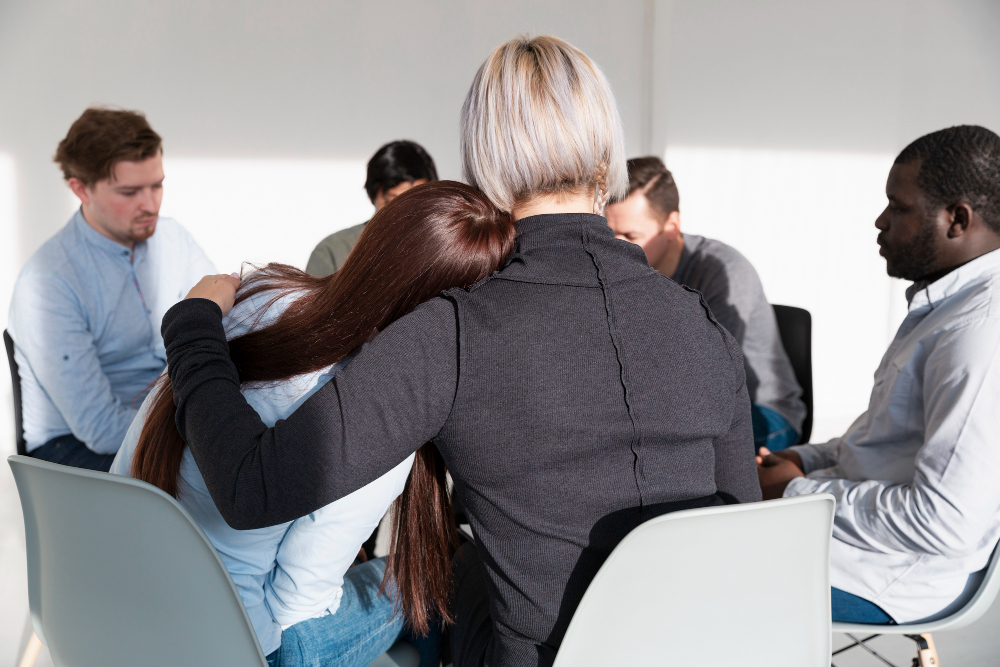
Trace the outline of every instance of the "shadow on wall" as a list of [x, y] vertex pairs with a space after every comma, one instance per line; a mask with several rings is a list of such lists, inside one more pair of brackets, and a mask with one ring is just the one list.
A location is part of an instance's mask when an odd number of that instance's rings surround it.
[[874, 221], [885, 206], [884, 186], [894, 155], [877, 154], [731, 149], [676, 146], [667, 149], [666, 163], [678, 182], [683, 230], [721, 240], [742, 252], [756, 267], [770, 302], [807, 308], [814, 317], [813, 341], [816, 418], [812, 439], [815, 443], [842, 434], [854, 419], [866, 409], [874, 370], [905, 313], [904, 283], [888, 278], [877, 250]]
[[[15, 220], [16, 211], [15, 202], [15, 173], [13, 157], [0, 153], [0, 329], [6, 328], [10, 298], [20, 263], [17, 256], [18, 236]], [[6, 356], [4, 355], [0, 367], [0, 459], [5, 459], [8, 454], [14, 453], [13, 428], [12, 391], [10, 384]]]

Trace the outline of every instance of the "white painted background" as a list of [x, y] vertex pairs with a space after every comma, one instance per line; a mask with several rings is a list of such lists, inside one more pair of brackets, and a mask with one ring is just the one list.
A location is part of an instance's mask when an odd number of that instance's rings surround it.
[[[240, 0], [0, 0], [0, 326], [5, 322], [10, 289], [19, 268], [35, 249], [65, 223], [74, 205], [51, 158], [58, 141], [87, 104], [100, 103], [143, 109], [165, 142], [167, 181], [162, 213], [178, 217], [223, 271], [234, 270], [242, 260], [277, 260], [303, 266], [314, 243], [330, 232], [365, 219], [372, 211], [363, 191], [364, 163], [380, 144], [399, 137], [418, 140], [433, 154], [443, 178], [458, 178], [457, 114], [473, 73], [491, 48], [517, 33], [555, 33], [582, 48], [604, 68], [618, 96], [631, 154], [664, 153], [680, 185], [683, 229], [722, 239], [743, 251], [757, 267], [771, 301], [809, 308], [815, 323], [816, 439], [839, 434], [866, 405], [872, 373], [904, 310], [901, 285], [885, 277], [872, 223], [883, 205], [884, 178], [893, 158], [909, 141], [928, 131], [959, 123], [979, 123], [1000, 131], [1000, 3], [995, 0], [566, 0], [448, 1]], [[0, 454], [12, 451], [9, 385], [0, 381]], [[23, 606], [23, 581], [0, 575], [0, 598]], [[19, 622], [0, 624], [0, 666], [20, 632]], [[21, 538], [6, 530], [0, 537], [0, 562], [12, 563]], [[19, 526], [15, 502], [4, 502], [0, 523]], [[0, 466], [0, 481], [10, 482], [6, 466]]]

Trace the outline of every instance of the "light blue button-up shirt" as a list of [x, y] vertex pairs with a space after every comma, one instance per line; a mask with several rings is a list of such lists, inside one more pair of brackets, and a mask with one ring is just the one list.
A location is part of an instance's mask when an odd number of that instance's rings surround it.
[[97, 233], [77, 211], [68, 224], [28, 259], [14, 287], [7, 327], [14, 341], [21, 382], [24, 433], [29, 452], [53, 438], [71, 433], [98, 454], [114, 454], [118, 449], [150, 385], [166, 366], [166, 356], [160, 332], [161, 317], [203, 276], [216, 270], [188, 232], [172, 219], [159, 218], [154, 236], [130, 249]]

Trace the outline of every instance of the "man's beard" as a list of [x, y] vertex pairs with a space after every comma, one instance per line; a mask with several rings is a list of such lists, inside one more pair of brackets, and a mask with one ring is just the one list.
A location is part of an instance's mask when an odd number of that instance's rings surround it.
[[129, 229], [128, 236], [129, 241], [136, 243], [144, 242], [152, 236], [156, 228], [156, 223], [149, 225], [132, 227]]
[[889, 276], [906, 280], [917, 281], [932, 273], [937, 262], [936, 228], [929, 220], [919, 231], [907, 246], [893, 249], [886, 253], [887, 271]]

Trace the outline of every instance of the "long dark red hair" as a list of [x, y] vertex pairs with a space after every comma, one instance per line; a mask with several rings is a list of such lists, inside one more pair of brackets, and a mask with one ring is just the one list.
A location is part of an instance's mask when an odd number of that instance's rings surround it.
[[[476, 189], [458, 182], [440, 181], [415, 187], [389, 202], [373, 216], [340, 271], [318, 279], [290, 266], [272, 263], [245, 278], [237, 293], [236, 304], [267, 291], [267, 306], [286, 294], [301, 294], [272, 322], [229, 341], [229, 351], [242, 383], [277, 381], [323, 369], [339, 361], [398, 318], [445, 289], [469, 286], [498, 269], [512, 248], [515, 234], [512, 221]], [[425, 634], [434, 620], [450, 621], [448, 606], [452, 583], [450, 562], [457, 536], [446, 480], [446, 467], [436, 448], [429, 443], [419, 449], [404, 491], [396, 502], [391, 544], [383, 590], [393, 579], [399, 591], [400, 608], [415, 631]], [[176, 426], [172, 387], [166, 374], [158, 384], [134, 454], [131, 476], [152, 484], [177, 497], [179, 472], [185, 444]]]

